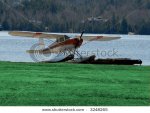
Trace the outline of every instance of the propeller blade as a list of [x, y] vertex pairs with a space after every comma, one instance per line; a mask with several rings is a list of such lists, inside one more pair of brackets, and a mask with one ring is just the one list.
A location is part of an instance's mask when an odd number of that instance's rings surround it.
[[80, 38], [81, 39], [85, 31], [82, 31]]

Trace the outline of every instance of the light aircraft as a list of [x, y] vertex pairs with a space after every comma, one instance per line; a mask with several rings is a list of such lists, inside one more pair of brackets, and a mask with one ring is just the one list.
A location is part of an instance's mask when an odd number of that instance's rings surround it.
[[[76, 34], [64, 33], [66, 34], [60, 33], [53, 33], [37, 32], [21, 31], [10, 31], [9, 34], [13, 36], [27, 37], [34, 38], [39, 38], [39, 43], [38, 43], [41, 48], [40, 50], [27, 50], [28, 53], [32, 54], [36, 52], [40, 53], [41, 54], [58, 53], [63, 53], [67, 52], [71, 55], [76, 55], [80, 57], [81, 60], [83, 58], [76, 49], [80, 48], [83, 43], [83, 41], [108, 41], [120, 39], [122, 37], [114, 36], [108, 36], [98, 35], [94, 35], [84, 34], [84, 30], [81, 34]], [[54, 42], [47, 47], [45, 47], [44, 41], [45, 37], [47, 39], [55, 39], [55, 42]], [[69, 36], [74, 36], [73, 38]]]

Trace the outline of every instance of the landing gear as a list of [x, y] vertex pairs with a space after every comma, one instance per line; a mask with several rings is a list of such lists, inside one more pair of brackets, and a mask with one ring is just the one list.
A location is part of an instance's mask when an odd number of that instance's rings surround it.
[[79, 53], [77, 49], [73, 49], [75, 50], [67, 50], [64, 52], [59, 53], [58, 55], [63, 54], [65, 56], [72, 55], [76, 56], [75, 55], [81, 59], [83, 58], [81, 54]]
[[86, 57], [84, 57], [76, 50], [75, 49], [73, 53], [75, 53], [73, 54], [78, 56], [78, 58], [76, 58], [72, 59], [74, 60], [72, 60], [68, 62], [77, 63], [86, 63], [90, 64], [94, 61], [95, 61], [96, 56], [94, 55]]

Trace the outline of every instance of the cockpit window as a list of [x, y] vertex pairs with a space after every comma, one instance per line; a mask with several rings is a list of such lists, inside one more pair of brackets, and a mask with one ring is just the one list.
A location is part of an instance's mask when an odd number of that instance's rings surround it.
[[65, 35], [64, 36], [64, 37], [59, 38], [55, 41], [59, 42], [63, 42], [69, 39], [69, 37]]
[[66, 41], [67, 40], [70, 38], [66, 35], [64, 35]]

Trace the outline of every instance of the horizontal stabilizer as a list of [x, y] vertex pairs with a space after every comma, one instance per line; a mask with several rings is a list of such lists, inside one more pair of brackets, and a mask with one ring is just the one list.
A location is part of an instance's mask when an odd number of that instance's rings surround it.
[[43, 52], [43, 50], [27, 50], [26, 52], [31, 54], [36, 53], [42, 54]]
[[43, 49], [41, 50], [27, 50], [26, 52], [30, 54], [36, 54], [34, 53], [41, 54], [45, 54], [58, 53], [56, 54], [60, 53], [60, 51], [48, 50]]

